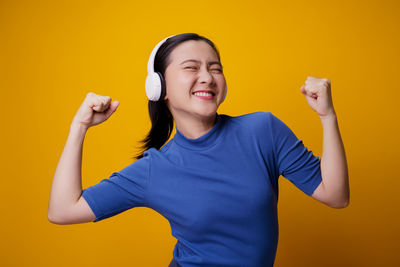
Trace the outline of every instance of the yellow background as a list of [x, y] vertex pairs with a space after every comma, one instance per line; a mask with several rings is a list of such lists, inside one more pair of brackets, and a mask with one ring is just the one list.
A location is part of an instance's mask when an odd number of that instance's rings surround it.
[[84, 188], [95, 184], [131, 163], [139, 142], [150, 128], [144, 84], [148, 57], [155, 44], [166, 36], [186, 32], [194, 32], [212, 39], [219, 49], [228, 85], [228, 96], [217, 112], [234, 116], [257, 111], [270, 111], [287, 124], [311, 151], [322, 156], [322, 126], [318, 116], [308, 105], [300, 90], [307, 76], [331, 79], [334, 104], [348, 160], [351, 191], [350, 206], [344, 209], [333, 209], [307, 196], [286, 179], [280, 176], [279, 213], [280, 234], [275, 266], [399, 266], [399, 177], [397, 169], [399, 165], [399, 43], [400, 9], [398, 1], [309, 1], [48, 1], [2, 1], [0, 5], [0, 82], [2, 105], [1, 201], [2, 205], [0, 266], [167, 266], [171, 259], [175, 241], [167, 220], [153, 210], [144, 207], [132, 209], [101, 222], [70, 225], [54, 225], [47, 220], [47, 209], [52, 178], [68, 134], [70, 123], [87, 92], [91, 91], [121, 101], [118, 110], [107, 122], [89, 129], [84, 143], [82, 176]]

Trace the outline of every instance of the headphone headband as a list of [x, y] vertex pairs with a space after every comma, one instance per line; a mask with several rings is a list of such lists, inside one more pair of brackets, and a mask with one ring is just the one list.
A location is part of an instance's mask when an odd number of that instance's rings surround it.
[[158, 43], [153, 49], [150, 56], [148, 63], [148, 69], [147, 67], [148, 73], [150, 73], [155, 72], [154, 68], [154, 64], [155, 56], [160, 46], [169, 38], [174, 36], [176, 35], [172, 35], [172, 36], [167, 37]]

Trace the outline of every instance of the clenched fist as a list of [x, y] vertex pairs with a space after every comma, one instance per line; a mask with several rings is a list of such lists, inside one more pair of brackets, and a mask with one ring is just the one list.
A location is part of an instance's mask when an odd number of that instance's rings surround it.
[[331, 84], [330, 80], [324, 78], [320, 78], [308, 76], [304, 84], [300, 89], [302, 93], [305, 97], [308, 103], [313, 110], [318, 113], [321, 118], [330, 115], [335, 114], [335, 110], [334, 110], [331, 92]]
[[108, 96], [103, 96], [95, 94], [96, 93], [89, 92], [78, 110], [72, 122], [79, 124], [83, 126], [87, 129], [90, 127], [101, 123], [108, 119], [114, 112], [117, 108], [120, 102], [116, 101], [111, 102], [111, 98]]

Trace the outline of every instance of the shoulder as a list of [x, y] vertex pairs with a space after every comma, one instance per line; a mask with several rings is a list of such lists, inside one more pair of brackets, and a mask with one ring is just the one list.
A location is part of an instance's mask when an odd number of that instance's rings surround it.
[[241, 136], [249, 140], [271, 140], [265, 137], [271, 137], [271, 129], [272, 125], [271, 120], [273, 120], [274, 116], [271, 112], [267, 111], [258, 111], [236, 116], [230, 116], [226, 115], [227, 127], [226, 127], [231, 134], [236, 133], [228, 136]]
[[256, 111], [258, 112], [254, 112], [240, 115], [236, 116], [227, 116], [228, 118], [229, 123], [241, 127], [245, 127], [246, 129], [261, 130], [270, 125], [270, 121], [275, 119], [276, 118], [271, 112], [267, 111]]
[[136, 178], [139, 174], [143, 177], [147, 177], [149, 172], [152, 157], [156, 150], [155, 148], [151, 148], [144, 151], [143, 156], [142, 158], [136, 160], [118, 171], [117, 173], [126, 177], [131, 178]]

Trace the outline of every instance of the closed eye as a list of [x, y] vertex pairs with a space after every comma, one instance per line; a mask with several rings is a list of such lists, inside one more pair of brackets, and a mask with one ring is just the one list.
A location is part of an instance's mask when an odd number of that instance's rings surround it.
[[211, 69], [214, 71], [222, 72], [222, 69]]
[[[222, 72], [222, 69], [210, 69], [213, 71]], [[185, 69], [197, 69], [197, 67], [185, 67]]]

